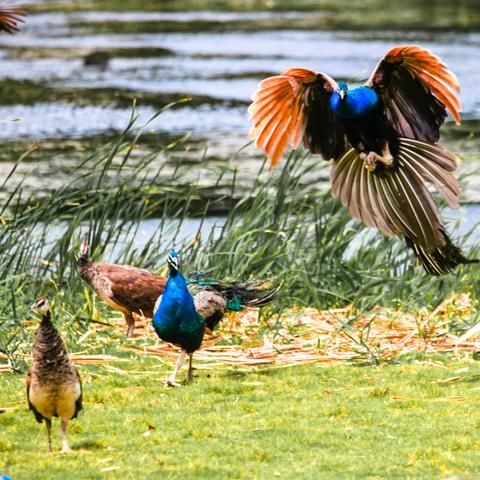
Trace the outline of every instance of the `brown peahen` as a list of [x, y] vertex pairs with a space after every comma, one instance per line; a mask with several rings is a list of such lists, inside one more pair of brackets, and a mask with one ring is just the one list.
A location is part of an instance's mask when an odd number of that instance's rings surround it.
[[107, 263], [101, 263], [91, 262], [89, 257], [90, 251], [90, 245], [84, 241], [81, 247], [80, 256], [77, 263], [77, 271], [81, 278], [89, 284], [100, 298], [111, 307], [123, 313], [128, 327], [126, 336], [133, 337], [135, 322], [133, 314], [141, 315], [147, 318], [152, 318], [155, 304], [159, 296], [163, 293], [167, 280], [162, 276], [152, 273], [147, 270], [130, 266]]
[[76, 368], [70, 361], [63, 341], [51, 321], [50, 308], [46, 297], [38, 297], [31, 308], [43, 315], [40, 325], [35, 334], [33, 349], [33, 364], [27, 375], [27, 398], [30, 410], [34, 413], [37, 422], [41, 423], [45, 420], [48, 437], [48, 451], [52, 452], [51, 426], [53, 417], [59, 417], [61, 421], [61, 430], [63, 442], [62, 452], [70, 451], [67, 435], [67, 425], [70, 420], [75, 419], [82, 408], [82, 388], [80, 376]]

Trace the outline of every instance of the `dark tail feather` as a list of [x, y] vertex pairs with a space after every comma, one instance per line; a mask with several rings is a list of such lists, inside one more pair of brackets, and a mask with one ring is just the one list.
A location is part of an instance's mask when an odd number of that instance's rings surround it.
[[428, 273], [438, 276], [449, 273], [456, 267], [461, 264], [479, 263], [480, 259], [469, 259], [464, 256], [460, 248], [453, 244], [447, 234], [443, 231], [442, 233], [445, 240], [445, 245], [436, 249], [429, 253], [421, 246], [416, 244], [410, 239], [407, 236], [405, 239], [408, 246], [413, 249], [418, 260]]
[[202, 272], [194, 272], [188, 276], [188, 283], [199, 287], [216, 291], [223, 295], [227, 300], [227, 310], [238, 311], [245, 307], [260, 307], [269, 303], [275, 296], [281, 285], [273, 287], [270, 285], [267, 286], [265, 282], [250, 281], [241, 283], [229, 282], [215, 279]]

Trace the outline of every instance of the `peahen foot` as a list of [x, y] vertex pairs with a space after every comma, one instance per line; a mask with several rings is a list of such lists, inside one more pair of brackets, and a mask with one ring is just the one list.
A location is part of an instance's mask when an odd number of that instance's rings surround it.
[[125, 318], [127, 325], [127, 337], [129, 338], [133, 338], [134, 334], [135, 326], [135, 320], [132, 314], [130, 313], [126, 314], [125, 313]]

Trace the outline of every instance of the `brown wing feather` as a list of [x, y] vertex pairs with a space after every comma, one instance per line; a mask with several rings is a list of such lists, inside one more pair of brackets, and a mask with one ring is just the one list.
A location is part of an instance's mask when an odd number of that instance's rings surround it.
[[23, 21], [24, 12], [20, 9], [16, 7], [8, 7], [0, 5], [0, 30], [12, 34], [18, 31], [18, 23], [22, 23]]
[[111, 283], [111, 300], [121, 306], [132, 312], [138, 313], [151, 318], [153, 315], [153, 309], [156, 301], [163, 292], [166, 285], [166, 278], [143, 269], [128, 266], [109, 264], [98, 264], [101, 273], [107, 277]]
[[82, 403], [83, 395], [83, 391], [81, 378], [77, 369], [74, 365], [72, 365], [74, 374], [75, 380], [80, 386], [80, 395], [78, 399], [76, 400], [75, 405], [75, 411], [73, 416], [72, 419], [77, 418], [78, 414], [82, 409], [83, 407]]
[[45, 418], [37, 411], [32, 403], [31, 404], [30, 397], [30, 389], [31, 383], [32, 369], [30, 368], [27, 373], [26, 382], [27, 400], [29, 408], [33, 413], [37, 422], [42, 423]]
[[461, 106], [455, 92], [459, 92], [459, 84], [455, 76], [439, 58], [427, 50], [415, 45], [396, 47], [390, 50], [377, 66], [366, 84], [374, 89], [383, 101], [385, 114], [392, 127], [400, 137], [415, 138], [422, 141], [435, 142], [439, 140], [439, 129], [446, 117], [446, 108], [450, 111], [456, 123], [460, 124], [460, 116]]
[[301, 68], [293, 68], [287, 70], [278, 76], [270, 77], [260, 82], [259, 88], [252, 96], [252, 103], [248, 110], [251, 116], [252, 126], [250, 130], [250, 137], [255, 140], [255, 145], [264, 151], [269, 158], [272, 166], [277, 164], [288, 144], [294, 149], [298, 147], [303, 137], [305, 146], [315, 153], [321, 153], [327, 160], [341, 155], [346, 150], [346, 139], [342, 124], [331, 109], [329, 101], [330, 94], [337, 88], [336, 82], [328, 75]]
[[224, 315], [226, 309], [227, 301], [225, 297], [216, 291], [204, 289], [197, 293], [194, 297], [194, 302], [197, 313], [203, 317], [205, 321], [205, 325], [211, 333], [219, 322], [220, 322]]

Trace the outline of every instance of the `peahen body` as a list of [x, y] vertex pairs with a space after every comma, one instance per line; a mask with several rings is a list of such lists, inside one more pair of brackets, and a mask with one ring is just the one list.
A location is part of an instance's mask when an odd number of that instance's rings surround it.
[[218, 282], [203, 276], [190, 279], [190, 284], [195, 285], [198, 290], [194, 297], [190, 292], [187, 281], [179, 269], [179, 260], [176, 252], [172, 251], [167, 258], [169, 275], [164, 294], [159, 298], [158, 306], [153, 317], [153, 326], [158, 336], [163, 340], [180, 346], [181, 350], [174, 372], [167, 381], [167, 385], [176, 385], [175, 379], [188, 353], [189, 359], [188, 381], [192, 380], [193, 376], [192, 361], [193, 353], [200, 348], [206, 329], [213, 330], [223, 317], [227, 310], [240, 310], [244, 307], [262, 306], [271, 301], [278, 289], [264, 288], [259, 285], [238, 284], [226, 282]]
[[122, 312], [125, 317], [127, 325], [127, 336], [132, 337], [134, 332], [135, 324], [133, 313], [152, 319], [156, 300], [163, 293], [166, 283], [166, 278], [143, 269], [130, 266], [105, 263], [91, 262], [90, 257], [90, 245], [84, 241], [81, 247], [80, 256], [77, 263], [77, 271], [81, 278], [91, 286], [97, 295], [111, 307]]
[[428, 185], [435, 187], [451, 207], [457, 207], [461, 188], [453, 173], [457, 166], [456, 156], [438, 144], [440, 126], [444, 123], [448, 108], [456, 123], [460, 123], [460, 104], [454, 92], [460, 90], [456, 77], [437, 56], [419, 46], [400, 46], [390, 50], [379, 63], [365, 84], [350, 90], [345, 82], [336, 83], [328, 74], [300, 68], [288, 69], [280, 75], [263, 80], [254, 95], [249, 110], [253, 124], [250, 133], [257, 146], [265, 151], [273, 166], [277, 164], [288, 144], [295, 149], [302, 142], [312, 153], [321, 153], [325, 160], [334, 159], [331, 174], [332, 191], [348, 208], [353, 218], [362, 220], [367, 226], [379, 229], [385, 235], [402, 236], [428, 272], [437, 275], [444, 274], [458, 265], [478, 261], [465, 258], [459, 248], [452, 243], [446, 233], [444, 223], [428, 189]]
[[76, 368], [70, 361], [63, 341], [51, 321], [49, 302], [45, 297], [38, 297], [31, 308], [42, 314], [42, 320], [36, 333], [33, 348], [33, 364], [27, 375], [27, 398], [30, 410], [34, 413], [36, 419], [40, 424], [45, 420], [48, 437], [48, 451], [52, 453], [51, 426], [53, 417], [59, 417], [61, 421], [61, 430], [63, 441], [62, 452], [70, 451], [67, 436], [67, 425], [69, 421], [77, 417], [78, 413], [82, 408], [82, 388], [80, 376]]

